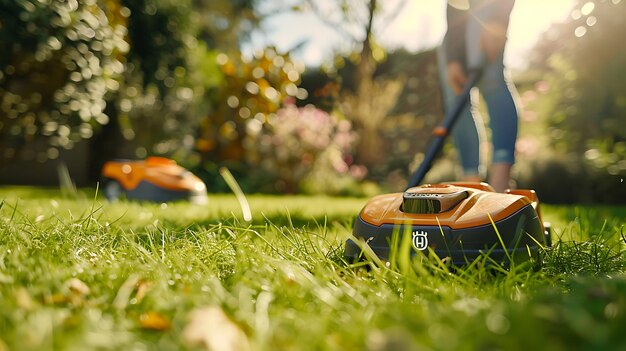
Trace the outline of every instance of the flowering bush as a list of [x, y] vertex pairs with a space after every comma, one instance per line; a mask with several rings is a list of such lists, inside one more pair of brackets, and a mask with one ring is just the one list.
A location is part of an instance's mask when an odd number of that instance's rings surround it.
[[292, 193], [302, 189], [303, 181], [307, 180], [308, 184], [315, 183], [315, 178], [326, 177], [333, 179], [338, 179], [344, 176], [352, 179], [365, 176], [364, 170], [352, 164], [349, 152], [354, 142], [355, 137], [349, 122], [345, 120], [340, 120], [336, 117], [311, 105], [299, 108], [294, 105], [287, 105], [269, 117], [266, 123], [257, 119], [253, 119], [248, 122], [248, 137], [246, 144], [248, 162], [261, 173], [268, 175], [273, 179], [275, 190], [288, 192]]
[[298, 88], [300, 76], [304, 69], [304, 65], [293, 63], [288, 54], [281, 54], [271, 47], [256, 51], [253, 58], [248, 59], [242, 55], [230, 55], [219, 53], [214, 60], [218, 67], [218, 73], [206, 77], [220, 76], [219, 83], [207, 89], [208, 110], [200, 122], [195, 148], [203, 162], [205, 167], [209, 164], [244, 164], [247, 152], [245, 144], [249, 130], [259, 129], [259, 122], [265, 125], [269, 116], [276, 113], [286, 99], [300, 99], [307, 95], [305, 90]]

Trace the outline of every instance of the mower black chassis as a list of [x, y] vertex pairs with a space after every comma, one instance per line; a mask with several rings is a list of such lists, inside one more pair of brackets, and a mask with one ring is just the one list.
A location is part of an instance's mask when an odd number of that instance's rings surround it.
[[[542, 253], [542, 247], [546, 247], [550, 241], [549, 230], [542, 230], [543, 226], [535, 210], [531, 205], [527, 205], [508, 217], [489, 225], [458, 229], [453, 229], [449, 227], [433, 225], [429, 226], [396, 224], [384, 224], [377, 226], [365, 222], [359, 214], [353, 228], [353, 236], [370, 247], [381, 260], [385, 261], [389, 259], [393, 241], [392, 237], [396, 232], [400, 237], [399, 243], [403, 235], [426, 235], [428, 246], [440, 259], [448, 258], [454, 266], [466, 265], [483, 256], [489, 256], [488, 262], [509, 266], [512, 261], [518, 264], [530, 260], [541, 263]], [[360, 260], [364, 257], [361, 248], [351, 240], [346, 241], [345, 257], [350, 261]], [[412, 255], [430, 252], [426, 248], [418, 249], [412, 239]], [[543, 235], [533, 235], [528, 233], [543, 233]]]

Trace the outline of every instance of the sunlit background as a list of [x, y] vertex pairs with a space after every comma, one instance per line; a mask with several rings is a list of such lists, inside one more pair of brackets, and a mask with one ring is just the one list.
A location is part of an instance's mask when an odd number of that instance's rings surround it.
[[[227, 191], [218, 170], [228, 166], [246, 192], [315, 193], [368, 195], [385, 190], [402, 189], [410, 172], [420, 163], [432, 129], [442, 118], [440, 86], [437, 75], [435, 52], [446, 30], [444, 1], [267, 0], [52, 0], [45, 2], [25, 0], [0, 4], [0, 164], [0, 184], [58, 185], [58, 168], [79, 186], [95, 186], [103, 163], [114, 158], [143, 158], [153, 155], [171, 157], [203, 178], [211, 191]], [[548, 202], [625, 202], [626, 162], [626, 42], [622, 37], [626, 30], [626, 3], [622, 0], [518, 0], [513, 10], [505, 59], [518, 89], [522, 109], [515, 175], [519, 187], [535, 188]], [[453, 180], [459, 175], [455, 150], [449, 145], [428, 176], [429, 181]]]
[[[278, 14], [263, 21], [260, 30], [253, 32], [252, 42], [244, 46], [244, 52], [267, 45], [273, 45], [286, 52], [302, 44], [302, 47], [294, 52], [294, 57], [309, 65], [319, 65], [331, 59], [335, 52], [346, 52], [352, 43], [326, 23], [315, 14], [306, 12]], [[378, 40], [388, 50], [403, 48], [414, 52], [431, 48], [440, 43], [446, 30], [445, 15], [446, 2], [429, 0], [405, 1], [385, 1], [385, 7], [389, 10], [395, 10], [398, 5], [401, 9], [391, 22], [385, 23], [376, 31]], [[506, 60], [509, 67], [522, 68], [527, 65], [526, 57], [541, 35], [547, 31], [552, 24], [564, 21], [571, 13], [576, 0], [554, 0], [550, 1], [534, 0], [523, 0], [516, 3], [511, 19], [508, 35], [509, 39]], [[318, 1], [322, 7], [324, 3], [332, 10], [332, 1]]]

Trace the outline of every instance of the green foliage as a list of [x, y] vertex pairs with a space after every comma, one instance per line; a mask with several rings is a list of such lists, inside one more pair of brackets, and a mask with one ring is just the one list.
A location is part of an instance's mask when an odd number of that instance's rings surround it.
[[622, 19], [626, 13], [626, 4], [622, 1], [581, 1], [575, 9], [569, 21], [552, 28], [545, 42], [560, 44], [546, 52], [537, 52], [538, 58], [545, 61], [547, 65], [537, 62], [538, 68], [546, 71], [545, 78], [540, 94], [543, 103], [538, 113], [546, 116], [549, 127], [548, 131], [552, 146], [560, 153], [569, 153], [584, 154], [588, 165], [605, 171], [614, 176], [622, 176], [626, 175], [626, 126], [623, 122], [626, 111], [626, 82], [623, 78], [626, 74], [626, 44], [620, 35], [626, 31], [626, 25]]
[[3, 53], [0, 59], [0, 136], [3, 152], [2, 158], [14, 158], [24, 144], [41, 135], [49, 137], [50, 148], [43, 157], [55, 158], [58, 154], [57, 148], [71, 148], [77, 140], [91, 138], [101, 125], [108, 123], [109, 117], [105, 114], [106, 98], [120, 87], [119, 80], [124, 70], [124, 56], [129, 48], [124, 38], [128, 13], [115, 1], [70, 1], [52, 0], [47, 2], [23, 0], [18, 1], [4, 0], [0, 4], [0, 49]]
[[[280, 55], [272, 47], [257, 52], [252, 59], [243, 58], [241, 54], [231, 55], [220, 53], [215, 58], [218, 67], [221, 84], [209, 87], [206, 96], [211, 99], [208, 110], [200, 122], [195, 148], [202, 160], [202, 167], [210, 168], [214, 164], [224, 163], [237, 167], [258, 166], [258, 164], [246, 165], [248, 148], [254, 145], [245, 145], [249, 135], [253, 137], [266, 125], [270, 127], [275, 121], [275, 114], [285, 101], [294, 101], [307, 93], [298, 87], [303, 67], [294, 63], [288, 55]], [[249, 150], [253, 155], [255, 150]]]
[[226, 100], [220, 100], [213, 95], [219, 86], [226, 83], [218, 64], [218, 51], [230, 52], [238, 49], [239, 44], [255, 26], [257, 20], [252, 9], [253, 1], [201, 1], [144, 0], [123, 2], [131, 12], [128, 25], [128, 36], [130, 47], [125, 73], [125, 85], [115, 102], [116, 110], [111, 112], [116, 114], [125, 138], [131, 149], [118, 152], [127, 157], [142, 157], [153, 154], [170, 156], [183, 160], [188, 164], [198, 164], [198, 159], [191, 157], [200, 122], [217, 105], [224, 104]]
[[519, 161], [516, 167], [518, 186], [535, 189], [543, 201], [553, 203], [596, 203], [617, 204], [624, 203], [626, 192], [624, 180], [626, 176], [626, 129], [622, 120], [626, 114], [624, 77], [626, 73], [626, 46], [619, 36], [626, 28], [620, 19], [626, 12], [626, 4], [622, 1], [579, 1], [566, 21], [552, 26], [546, 33], [535, 49], [528, 70], [517, 81], [524, 107], [522, 117], [521, 134], [517, 144]]
[[249, 39], [249, 34], [258, 24], [260, 15], [256, 9], [260, 1], [252, 0], [192, 0], [192, 4], [194, 11], [189, 15], [198, 28], [197, 38], [211, 48], [218, 48], [225, 51], [230, 52], [238, 49], [240, 43]]
[[172, 78], [176, 77], [175, 71], [187, 66], [187, 47], [195, 45], [195, 40], [192, 35], [191, 24], [189, 18], [191, 10], [189, 1], [150, 0], [143, 0], [135, 1], [123, 0], [122, 3], [131, 13], [128, 23], [128, 39], [130, 46], [127, 60], [143, 75], [143, 86], [154, 84], [158, 86], [160, 93], [164, 96], [166, 88], [172, 88], [176, 83]]
[[206, 53], [206, 46], [196, 40], [195, 35], [198, 31], [198, 24], [193, 21], [192, 1], [148, 0], [142, 1], [122, 1], [123, 6], [130, 14], [127, 25], [127, 39], [129, 43], [129, 50], [124, 67], [122, 86], [118, 94], [110, 99], [111, 108], [107, 111], [117, 123], [110, 127], [120, 129], [112, 133], [121, 133], [125, 145], [113, 145], [115, 152], [109, 157], [144, 157], [148, 155], [185, 155], [189, 150], [194, 142], [189, 140], [192, 136], [198, 119], [194, 114], [196, 105], [201, 101], [205, 83], [199, 80], [203, 73], [194, 78], [190, 73], [196, 70], [196, 66]]
[[[401, 50], [388, 53], [386, 60], [380, 63], [375, 74], [382, 79], [399, 80], [403, 83], [396, 102], [383, 122], [379, 127], [385, 149], [384, 162], [371, 171], [378, 173], [377, 179], [382, 179], [398, 188], [402, 188], [407, 184], [404, 180], [416, 169], [431, 140], [432, 131], [443, 119], [443, 102], [436, 61], [436, 50], [432, 49], [417, 53], [411, 53]], [[403, 179], [398, 182], [397, 178]]]
[[239, 44], [254, 27], [257, 21], [251, 0], [233, 1], [112, 0], [64, 1], [2, 0], [0, 4], [0, 47], [6, 54], [0, 58], [0, 104], [1, 108], [0, 133], [4, 160], [20, 156], [20, 150], [34, 141], [48, 142], [52, 148], [36, 157], [41, 161], [59, 156], [58, 147], [70, 148], [81, 139], [99, 138], [92, 144], [91, 154], [96, 164], [112, 157], [141, 157], [151, 154], [163, 154], [183, 158], [193, 146], [198, 121], [208, 109], [206, 92], [222, 82], [215, 60], [216, 50], [229, 51], [238, 49]]
[[605, 167], [597, 167], [582, 156], [572, 153], [564, 155], [548, 150], [546, 150], [532, 159], [522, 160], [519, 164], [516, 177], [518, 187], [534, 189], [538, 193], [541, 200], [548, 203], [574, 204], [576, 203], [623, 204], [626, 197], [626, 189], [623, 176], [610, 174]]
[[371, 80], [364, 81], [360, 93], [354, 83], [357, 65], [347, 58], [337, 57], [333, 68], [314, 70], [307, 70], [303, 75], [301, 86], [309, 92], [308, 97], [301, 104], [312, 104], [325, 110], [340, 113], [352, 123], [358, 142], [353, 153], [354, 163], [367, 168], [367, 179], [394, 189], [399, 189], [405, 186], [407, 177], [415, 168], [427, 146], [433, 129], [443, 116], [442, 103], [436, 63], [436, 50], [430, 50], [418, 53], [412, 53], [402, 50], [387, 53], [385, 59], [379, 62]]
[[362, 179], [367, 173], [367, 169], [353, 161], [355, 136], [348, 121], [333, 109], [338, 102], [334, 97], [326, 100], [330, 114], [309, 105], [299, 108], [292, 104], [318, 103], [323, 96], [336, 93], [336, 85], [325, 75], [321, 80], [324, 92], [312, 88], [313, 99], [304, 88], [299, 88], [303, 68], [290, 60], [289, 54], [281, 55], [271, 48], [257, 52], [251, 60], [220, 54], [214, 57], [219, 64], [221, 85], [207, 88], [212, 99], [208, 114], [200, 123], [200, 131], [196, 143], [196, 149], [203, 160], [199, 172], [208, 182], [213, 190], [224, 190], [216, 186], [218, 164], [227, 164], [242, 182], [245, 189], [252, 192], [287, 192], [304, 191], [310, 193], [320, 193], [335, 194], [348, 192], [361, 193], [368, 190], [355, 185], [355, 180]]

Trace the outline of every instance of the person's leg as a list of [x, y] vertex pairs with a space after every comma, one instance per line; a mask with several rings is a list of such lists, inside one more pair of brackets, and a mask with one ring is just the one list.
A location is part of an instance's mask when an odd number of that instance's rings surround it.
[[[481, 181], [480, 166], [479, 137], [477, 127], [471, 112], [470, 105], [465, 107], [456, 123], [452, 128], [451, 133], [455, 147], [459, 155], [460, 162], [463, 170], [463, 178], [467, 181]], [[444, 108], [446, 111], [450, 109], [457, 97], [448, 82], [446, 71], [446, 62], [444, 50], [440, 49], [438, 52], [438, 67], [444, 103]]]
[[485, 29], [484, 24], [491, 16], [495, 8], [479, 0], [471, 1], [471, 14], [468, 24], [467, 38], [468, 44], [467, 48], [468, 62], [469, 67], [483, 66], [483, 75], [478, 85], [480, 92], [486, 103], [489, 115], [489, 125], [491, 130], [492, 152], [491, 166], [489, 168], [489, 182], [496, 191], [502, 192], [509, 188], [511, 169], [515, 161], [514, 155], [518, 124], [518, 113], [512, 92], [516, 94], [513, 85], [508, 83], [504, 73], [503, 52], [492, 62], [488, 62], [482, 49], [481, 41], [482, 33]]
[[514, 86], [505, 78], [503, 62], [501, 57], [493, 63], [487, 65], [484, 75], [479, 87], [487, 105], [489, 116], [489, 124], [491, 131], [492, 147], [492, 159], [489, 171], [489, 182], [497, 191], [501, 192], [510, 187], [511, 168], [515, 161], [515, 146], [518, 129], [518, 112], [515, 101], [513, 96], [516, 92]]
[[508, 163], [492, 163], [489, 169], [489, 178], [488, 183], [493, 187], [496, 192], [503, 192], [514, 187], [511, 180], [511, 176], [512, 164]]

